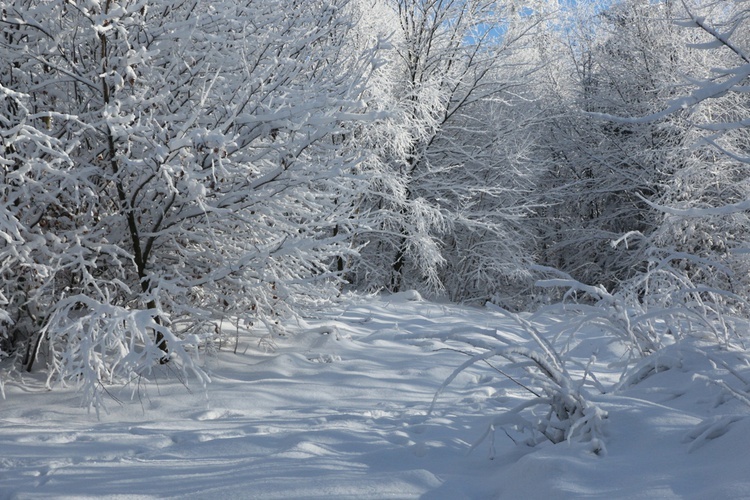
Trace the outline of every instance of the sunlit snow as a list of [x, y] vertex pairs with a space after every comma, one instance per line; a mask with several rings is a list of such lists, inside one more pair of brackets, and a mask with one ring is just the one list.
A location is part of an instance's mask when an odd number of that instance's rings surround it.
[[[529, 342], [522, 328], [501, 311], [432, 303], [408, 294], [355, 302], [300, 325], [295, 334], [275, 339], [274, 351], [257, 338], [243, 337], [235, 355], [233, 345], [201, 358], [212, 380], [207, 391], [196, 381], [181, 382], [168, 366], [139, 385], [106, 387], [107, 410], [99, 416], [80, 407], [76, 388], [47, 392], [39, 375], [30, 373], [24, 386], [8, 382], [0, 408], [0, 498], [259, 498], [263, 499], [406, 498], [446, 499], [527, 498], [741, 498], [750, 496], [747, 451], [750, 444], [750, 408], [715, 385], [692, 376], [697, 373], [742, 388], [738, 377], [750, 380], [750, 370], [738, 354], [714, 349], [709, 360], [700, 346], [688, 342], [662, 350], [656, 359], [642, 361], [640, 375], [609, 394], [588, 388], [594, 399], [606, 412], [606, 454], [596, 455], [580, 442], [545, 443], [533, 448], [512, 440], [512, 428], [494, 432], [495, 457], [490, 459], [490, 438], [470, 450], [492, 419], [523, 397], [523, 390], [487, 365], [477, 365], [459, 375], [438, 398], [432, 413], [427, 412], [439, 386], [466, 358], [450, 340], [457, 334], [495, 332], [513, 344]], [[613, 388], [620, 379], [623, 350], [594, 328], [557, 338], [558, 347], [585, 365], [596, 351], [595, 372], [603, 388]], [[559, 328], [567, 319], [549, 314], [531, 318], [543, 333]], [[722, 363], [739, 368], [730, 375]]]

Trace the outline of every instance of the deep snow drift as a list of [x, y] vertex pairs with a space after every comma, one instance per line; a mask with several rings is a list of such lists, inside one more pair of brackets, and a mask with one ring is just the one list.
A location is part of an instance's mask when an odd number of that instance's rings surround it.
[[[479, 363], [458, 376], [438, 398], [431, 414], [427, 412], [440, 385], [467, 357], [450, 338], [459, 334], [492, 332], [514, 344], [530, 342], [521, 327], [508, 315], [495, 311], [426, 302], [411, 293], [356, 303], [301, 325], [297, 334], [272, 340], [276, 348], [268, 351], [269, 339], [243, 338], [235, 355], [233, 345], [202, 359], [213, 381], [206, 390], [189, 381], [187, 388], [168, 366], [145, 382], [124, 388], [109, 387], [108, 408], [98, 416], [81, 408], [74, 388], [47, 392], [38, 374], [26, 375], [32, 385], [5, 384], [6, 399], [0, 402], [0, 498], [170, 497], [189, 498], [445, 498], [746, 498], [750, 496], [750, 407], [696, 373], [745, 392], [750, 372], [743, 353], [723, 351], [695, 343], [673, 346], [629, 370], [635, 374], [615, 392], [611, 390], [620, 380], [623, 349], [595, 328], [555, 338], [556, 345], [572, 359], [590, 364], [605, 394], [589, 388], [597, 404], [609, 414], [605, 422], [606, 453], [595, 455], [582, 442], [544, 443], [532, 448], [520, 442], [509, 428], [494, 432], [494, 459], [490, 459], [491, 438], [472, 447], [494, 417], [524, 398], [525, 391], [492, 367]], [[549, 315], [530, 318], [542, 333], [552, 331], [567, 319]]]

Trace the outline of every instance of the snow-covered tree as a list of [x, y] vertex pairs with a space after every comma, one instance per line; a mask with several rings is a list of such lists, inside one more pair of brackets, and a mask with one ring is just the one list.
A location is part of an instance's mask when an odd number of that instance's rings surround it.
[[26, 366], [45, 353], [51, 379], [84, 380], [90, 389], [120, 373], [134, 373], [170, 359], [191, 367], [191, 353], [214, 334], [216, 321], [228, 314], [252, 323], [280, 329], [279, 318], [328, 298], [336, 290], [329, 285], [331, 259], [350, 250], [335, 229], [353, 205], [341, 201], [351, 194], [352, 173], [359, 160], [356, 151], [340, 146], [350, 124], [364, 117], [360, 98], [373, 55], [365, 49], [355, 54], [344, 50], [352, 23], [344, 9], [346, 1], [218, 1], [170, 0], [156, 4], [134, 0], [92, 0], [57, 2], [27, 0], [2, 4], [0, 93], [2, 148], [2, 245], [0, 251], [5, 351], [22, 353]]
[[[737, 2], [697, 1], [683, 4], [682, 18], [678, 24], [693, 41], [691, 48], [702, 56], [701, 64], [693, 68], [684, 82], [680, 94], [657, 114], [635, 118], [635, 122], [658, 119], [662, 116], [681, 116], [689, 125], [687, 148], [682, 150], [678, 165], [661, 195], [653, 200], [662, 216], [660, 226], [650, 241], [659, 255], [672, 255], [673, 265], [698, 286], [734, 293], [744, 298], [750, 289], [748, 249], [750, 245], [748, 210], [750, 195], [750, 141], [748, 135], [750, 124], [750, 3], [742, 0]], [[745, 301], [731, 300], [736, 307]]]
[[635, 231], [649, 235], [658, 225], [658, 214], [640, 198], [659, 195], [666, 182], [680, 166], [673, 162], [685, 147], [687, 124], [681, 117], [667, 117], [648, 123], [635, 125], [596, 118], [597, 114], [621, 115], [650, 114], [662, 109], [677, 92], [681, 77], [694, 63], [694, 56], [685, 46], [686, 42], [675, 22], [679, 14], [670, 1], [656, 3], [628, 0], [611, 5], [579, 5], [558, 32], [563, 40], [556, 42], [568, 59], [550, 79], [547, 131], [543, 151], [552, 158], [553, 167], [538, 181], [540, 226], [540, 259], [545, 264], [562, 270], [584, 282], [612, 287], [642, 269], [644, 250], [636, 239], [615, 247], [611, 244], [623, 234]]
[[[596, 252], [600, 260], [620, 254], [620, 266], [601, 265], [599, 275], [619, 278], [607, 284], [616, 291], [611, 295], [605, 292], [596, 299], [611, 318], [619, 317], [639, 354], [648, 354], [688, 334], [708, 332], [725, 347], [739, 344], [737, 313], [747, 314], [747, 302], [750, 240], [748, 232], [748, 118], [750, 111], [748, 96], [750, 11], [748, 2], [627, 3], [640, 11], [638, 33], [650, 25], [662, 25], [643, 47], [643, 57], [624, 57], [622, 65], [632, 58], [630, 73], [643, 73], [629, 92], [626, 87], [617, 95], [637, 97], [609, 110], [600, 98], [595, 101], [599, 108], [587, 108], [586, 116], [599, 126], [628, 133], [612, 142], [627, 163], [646, 157], [644, 176], [635, 183], [625, 182], [621, 163], [612, 163], [611, 172], [598, 170], [599, 183], [621, 178], [614, 186], [626, 187], [625, 195], [632, 197], [631, 208], [612, 219], [620, 225], [608, 235], [613, 250]], [[650, 93], [637, 90], [652, 69], [657, 69]], [[578, 149], [589, 155], [600, 150], [589, 146]], [[596, 222], [583, 219], [582, 228], [596, 227]], [[635, 139], [642, 149], [630, 149], [627, 143]], [[629, 221], [643, 221], [643, 228], [628, 226]], [[580, 283], [572, 285], [576, 291], [586, 290]], [[637, 23], [622, 23], [632, 31]], [[619, 45], [626, 37], [617, 37], [614, 42]], [[622, 262], [630, 267], [623, 274]], [[622, 3], [613, 10], [621, 13]], [[655, 140], [643, 141], [650, 134]], [[597, 293], [584, 292], [591, 298]]]
[[362, 200], [363, 220], [356, 238], [363, 245], [362, 258], [353, 264], [353, 280], [361, 286], [397, 290], [407, 287], [435, 290], [444, 287], [453, 299], [488, 299], [523, 267], [527, 253], [520, 221], [524, 214], [524, 190], [528, 190], [525, 155], [534, 142], [525, 124], [532, 119], [517, 108], [529, 100], [527, 90], [538, 61], [523, 57], [536, 31], [540, 30], [543, 11], [524, 10], [522, 3], [490, 1], [393, 0], [385, 2], [391, 20], [390, 49], [382, 55], [386, 60], [368, 94], [386, 115], [363, 134], [363, 142], [376, 152], [371, 169], [370, 194]]

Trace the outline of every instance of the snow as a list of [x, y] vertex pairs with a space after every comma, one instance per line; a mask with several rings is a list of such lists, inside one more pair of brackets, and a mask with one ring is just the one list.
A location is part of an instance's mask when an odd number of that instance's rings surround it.
[[[6, 381], [6, 398], [0, 404], [0, 499], [67, 498], [260, 498], [264, 499], [407, 498], [443, 499], [520, 498], [742, 498], [750, 495], [747, 452], [750, 441], [750, 408], [696, 374], [745, 392], [750, 369], [743, 353], [727, 351], [690, 341], [674, 344], [630, 369], [636, 375], [619, 384], [623, 350], [595, 327], [557, 338], [557, 346], [585, 366], [594, 351], [598, 354], [592, 369], [608, 392], [601, 394], [588, 387], [594, 401], [606, 411], [606, 455], [594, 455], [585, 444], [573, 441], [532, 447], [514, 443], [501, 428], [494, 432], [495, 459], [489, 460], [490, 439], [472, 447], [493, 419], [525, 396], [520, 388], [489, 367], [477, 364], [460, 374], [438, 397], [432, 414], [428, 411], [438, 388], [467, 357], [456, 350], [455, 336], [494, 333], [507, 342], [532, 345], [520, 326], [502, 311], [428, 302], [414, 292], [357, 301], [299, 325], [296, 333], [275, 339], [275, 350], [265, 352], [266, 343], [247, 337], [234, 355], [231, 348], [202, 357], [211, 381], [206, 391], [194, 380], [185, 385], [167, 365], [148, 382], [123, 388], [107, 387], [107, 412], [86, 412], [74, 388], [47, 391], [39, 374], [26, 375], [26, 385]], [[550, 314], [524, 317], [542, 331], [558, 331], [567, 318]]]

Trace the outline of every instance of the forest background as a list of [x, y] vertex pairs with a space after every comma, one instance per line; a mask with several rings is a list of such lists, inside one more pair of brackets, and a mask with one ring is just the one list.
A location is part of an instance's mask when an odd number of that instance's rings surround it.
[[[86, 406], [99, 406], [106, 384], [139, 379], [163, 363], [207, 382], [197, 356], [234, 342], [225, 325], [242, 335], [284, 335], [289, 325], [354, 293], [415, 290], [430, 298], [522, 311], [565, 301], [571, 310], [617, 331], [635, 361], [701, 330], [722, 348], [744, 350], [742, 326], [748, 314], [750, 210], [750, 2], [709, 0], [592, 2], [451, 0], [164, 0], [22, 0], [0, 3], [0, 164], [1, 386], [25, 371], [44, 371], [49, 386], [79, 385]], [[556, 353], [540, 338], [540, 352], [498, 353], [529, 358], [544, 377], [556, 379]], [[587, 405], [579, 400], [557, 414], [581, 417]]]

